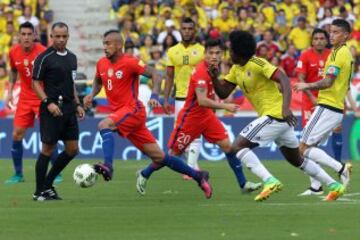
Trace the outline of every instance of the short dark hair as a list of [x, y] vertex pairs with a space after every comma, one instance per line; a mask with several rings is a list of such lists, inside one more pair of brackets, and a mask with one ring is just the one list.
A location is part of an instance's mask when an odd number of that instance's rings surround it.
[[329, 42], [329, 33], [323, 29], [319, 28], [315, 28], [312, 33], [312, 39], [315, 35], [316, 34], [320, 34], [318, 33], [324, 34], [328, 42]]
[[56, 27], [63, 28], [65, 27], [68, 31], [69, 30], [68, 25], [66, 23], [62, 22], [56, 22], [52, 25], [51, 30], [54, 30]]
[[346, 32], [351, 33], [351, 26], [349, 22], [343, 19], [336, 19], [332, 21], [331, 25], [333, 25], [341, 28]]
[[224, 47], [223, 41], [219, 38], [215, 38], [215, 39], [210, 38], [206, 41], [205, 45], [205, 49], [207, 49], [213, 47], [219, 46], [220, 48], [221, 49], [222, 49], [223, 51]]
[[188, 17], [184, 17], [184, 19], [183, 17], [181, 23], [191, 23], [195, 26], [196, 25], [192, 18]]
[[255, 54], [256, 50], [256, 42], [252, 34], [246, 31], [242, 31], [236, 30], [231, 32], [229, 37], [231, 45], [232, 52], [236, 55], [240, 57], [245, 59], [249, 59]]
[[103, 36], [104, 37], [106, 37], [111, 34], [115, 33], [120, 35], [120, 31], [115, 29], [111, 29], [111, 30], [106, 31]]
[[31, 29], [33, 33], [34, 31], [35, 33], [35, 29], [32, 23], [27, 21], [23, 23], [19, 26], [19, 30], [23, 29], [24, 28]]

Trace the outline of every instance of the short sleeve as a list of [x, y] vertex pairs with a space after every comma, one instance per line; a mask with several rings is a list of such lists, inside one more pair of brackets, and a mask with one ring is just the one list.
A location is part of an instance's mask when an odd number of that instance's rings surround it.
[[343, 67], [344, 63], [346, 59], [346, 56], [342, 50], [343, 49], [339, 49], [338, 52], [334, 52], [328, 57], [330, 57], [330, 61], [326, 70], [325, 69], [325, 74], [327, 75], [331, 75], [338, 76], [340, 72]]
[[268, 62], [266, 61], [263, 62], [265, 63], [264, 66], [262, 68], [262, 72], [263, 74], [266, 78], [271, 79], [271, 78], [276, 70], [277, 70], [277, 67], [276, 67]]
[[96, 65], [96, 70], [95, 77], [96, 79], [100, 79], [101, 78], [100, 71], [100, 61], [98, 61]]
[[207, 81], [204, 79], [206, 79], [204, 75], [204, 74], [201, 73], [201, 71], [195, 70], [192, 76], [192, 80], [195, 87], [196, 88], [207, 88], [208, 86]]
[[167, 53], [166, 66], [171, 67], [175, 66], [174, 65], [173, 57], [172, 55], [172, 51], [169, 49]]
[[308, 62], [306, 55], [305, 54], [301, 54], [301, 55], [297, 63], [296, 70], [297, 73], [307, 74]]
[[141, 60], [137, 58], [133, 57], [132, 59], [131, 57], [131, 63], [130, 65], [132, 69], [133, 73], [140, 75], [143, 74], [146, 68], [146, 64]]
[[232, 83], [237, 85], [236, 72], [235, 65], [233, 65], [230, 70], [228, 74], [224, 77], [224, 81], [225, 80]]
[[14, 60], [14, 55], [13, 57], [14, 53], [13, 50], [10, 50], [9, 55], [10, 65], [11, 69], [16, 69], [16, 66]]
[[32, 76], [33, 80], [43, 81], [45, 76], [46, 68], [46, 62], [45, 57], [47, 56], [40, 55], [35, 59], [34, 64], [33, 70], [33, 74]]

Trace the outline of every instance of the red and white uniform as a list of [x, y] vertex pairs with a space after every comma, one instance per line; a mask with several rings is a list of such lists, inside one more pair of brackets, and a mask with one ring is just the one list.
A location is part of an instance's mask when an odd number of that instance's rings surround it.
[[[303, 73], [305, 76], [305, 83], [317, 82], [323, 78], [323, 73], [326, 61], [331, 51], [330, 49], [325, 49], [322, 54], [317, 53], [312, 47], [302, 53], [299, 59], [296, 70], [299, 73]], [[309, 98], [304, 91], [302, 94], [302, 124], [304, 128], [311, 115], [314, 109], [314, 106]], [[317, 98], [318, 92], [317, 90], [311, 90], [312, 94]]]
[[145, 70], [145, 64], [140, 60], [130, 55], [124, 54], [114, 63], [105, 57], [102, 58], [98, 61], [96, 69], [96, 78], [100, 78], [105, 89], [106, 95], [112, 112], [109, 116], [116, 124], [118, 131], [121, 136], [130, 140], [138, 149], [142, 150], [144, 144], [151, 143], [155, 143], [156, 139], [152, 135], [150, 131], [146, 127], [146, 112], [144, 107], [140, 100], [138, 100], [139, 77]]
[[20, 78], [20, 94], [14, 119], [14, 126], [19, 127], [28, 128], [33, 126], [35, 117], [38, 116], [40, 103], [41, 102], [32, 88], [32, 78], [33, 64], [38, 55], [47, 49], [39, 43], [34, 43], [33, 47], [30, 52], [25, 52], [19, 43], [12, 47], [9, 53], [10, 65], [12, 69], [17, 71]]
[[193, 140], [197, 138], [202, 134], [208, 142], [214, 143], [228, 138], [227, 132], [220, 121], [216, 116], [213, 109], [200, 106], [197, 101], [196, 88], [203, 88], [207, 89], [207, 97], [214, 100], [215, 94], [211, 79], [207, 71], [208, 67], [204, 60], [197, 65], [195, 70], [191, 77], [189, 84], [189, 88], [184, 107], [181, 110], [176, 120], [176, 126], [171, 135], [168, 146], [175, 154], [181, 154]]

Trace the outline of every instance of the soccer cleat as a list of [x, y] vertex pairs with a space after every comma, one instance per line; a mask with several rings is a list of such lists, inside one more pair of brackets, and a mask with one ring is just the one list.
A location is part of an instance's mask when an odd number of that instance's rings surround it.
[[315, 189], [311, 187], [309, 188], [302, 193], [298, 194], [298, 196], [319, 196], [323, 194], [324, 192], [321, 186], [319, 189]]
[[20, 183], [25, 181], [23, 175], [17, 174], [16, 174], [10, 178], [4, 182], [6, 183], [4, 184], [10, 185]]
[[141, 170], [138, 170], [136, 173], [137, 178], [136, 182], [136, 186], [137, 192], [141, 195], [145, 195], [146, 193], [146, 185], [147, 179], [141, 174]]
[[329, 184], [329, 190], [330, 190], [328, 194], [325, 199], [327, 201], [334, 201], [344, 194], [345, 190], [345, 186], [340, 183], [336, 182]]
[[34, 193], [32, 198], [33, 198], [34, 201], [38, 201], [42, 202], [45, 201], [58, 200], [62, 200], [61, 196], [60, 198], [54, 187], [50, 187], [52, 188], [47, 189], [44, 191], [40, 193]]
[[248, 181], [247, 181], [244, 186], [245, 187], [241, 188], [242, 193], [250, 193], [257, 190], [261, 188], [262, 184], [263, 183], [255, 183]]
[[63, 180], [62, 176], [61, 175], [60, 173], [59, 175], [57, 175], [54, 181], [55, 184], [58, 184], [62, 182]]
[[279, 180], [274, 177], [270, 177], [269, 179], [265, 181], [263, 189], [260, 194], [257, 195], [254, 200], [257, 201], [262, 201], [267, 199], [272, 193], [277, 192], [282, 190], [283, 186], [283, 185]]
[[203, 191], [207, 199], [210, 199], [212, 195], [212, 188], [209, 182], [208, 181], [209, 177], [209, 173], [206, 171], [201, 171], [199, 172], [200, 176], [200, 179], [199, 186]]
[[344, 168], [341, 174], [340, 173], [340, 178], [342, 183], [345, 188], [347, 188], [350, 182], [351, 175], [352, 171], [352, 164], [350, 163], [346, 163], [344, 166]]
[[98, 163], [94, 165], [95, 172], [102, 175], [105, 181], [110, 181], [112, 179], [113, 171], [112, 167], [102, 163]]

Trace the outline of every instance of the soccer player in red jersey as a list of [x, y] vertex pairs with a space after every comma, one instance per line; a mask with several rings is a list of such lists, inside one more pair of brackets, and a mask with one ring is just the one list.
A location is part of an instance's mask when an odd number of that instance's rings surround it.
[[[19, 33], [20, 43], [11, 48], [9, 55], [11, 69], [9, 81], [9, 91], [5, 103], [9, 108], [13, 107], [13, 90], [19, 74], [21, 90], [14, 118], [13, 142], [11, 151], [15, 170], [15, 175], [13, 176], [4, 183], [11, 184], [19, 183], [24, 181], [22, 164], [23, 150], [22, 141], [27, 130], [29, 128], [34, 126], [35, 117], [37, 117], [39, 112], [40, 100], [36, 95], [32, 88], [32, 70], [34, 61], [39, 54], [43, 52], [46, 48], [39, 43], [35, 43], [35, 33], [34, 26], [29, 22], [25, 22], [19, 26]], [[52, 156], [53, 161], [57, 156]], [[61, 181], [59, 177], [57, 182]]]
[[[176, 120], [176, 126], [172, 133], [168, 145], [169, 149], [169, 154], [178, 156], [182, 154], [190, 143], [195, 139], [203, 135], [208, 142], [217, 144], [225, 153], [229, 164], [234, 172], [241, 189], [245, 192], [251, 192], [261, 188], [261, 183], [257, 183], [247, 182], [242, 170], [241, 161], [237, 159], [235, 154], [230, 153], [231, 145], [228, 135], [224, 127], [214, 112], [214, 109], [224, 109], [235, 113], [239, 107], [235, 104], [229, 103], [222, 103], [215, 101], [215, 93], [212, 84], [211, 78], [208, 72], [210, 67], [219, 67], [221, 62], [221, 58], [223, 54], [223, 45], [220, 39], [210, 39], [206, 42], [205, 49], [205, 60], [202, 60], [196, 67], [190, 78], [189, 88], [185, 103]], [[146, 168], [138, 173], [137, 184], [137, 191], [144, 196], [145, 192], [146, 183], [153, 171], [158, 170], [150, 165]]]
[[192, 177], [199, 185], [204, 192], [206, 198], [211, 198], [212, 190], [208, 180], [208, 172], [204, 171], [197, 171], [187, 165], [180, 159], [164, 153], [156, 142], [156, 140], [146, 126], [146, 112], [142, 103], [138, 100], [139, 76], [144, 75], [152, 78], [155, 86], [149, 104], [153, 107], [158, 105], [158, 95], [161, 79], [156, 70], [145, 65], [141, 60], [123, 53], [123, 40], [118, 30], [109, 30], [104, 35], [103, 44], [106, 57], [101, 58], [97, 64], [95, 80], [94, 79], [92, 92], [84, 98], [84, 102], [85, 106], [90, 107], [93, 99], [100, 91], [103, 85], [112, 111], [110, 115], [101, 121], [98, 126], [103, 141], [102, 146], [104, 154], [104, 163], [99, 163], [94, 165], [95, 171], [101, 174], [107, 182], [112, 179], [113, 168], [114, 140], [113, 132], [117, 131], [119, 135], [130, 140], [133, 144], [153, 161], [153, 165], [159, 168], [163, 166], [166, 166], [175, 171]]

